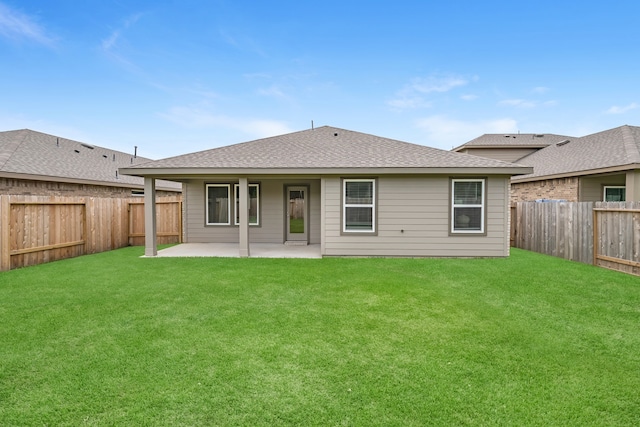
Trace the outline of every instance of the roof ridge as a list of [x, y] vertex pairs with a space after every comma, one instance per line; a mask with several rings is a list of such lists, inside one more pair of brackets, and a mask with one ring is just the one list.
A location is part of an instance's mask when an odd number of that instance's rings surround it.
[[[7, 144], [3, 146], [3, 150], [0, 150], [0, 171], [1, 171], [17, 150], [25, 141], [28, 135], [28, 129], [22, 129], [14, 131], [21, 135], [17, 138], [10, 140]], [[4, 151], [5, 146], [8, 150]]]
[[623, 145], [628, 158], [631, 163], [640, 163], [640, 149], [632, 132], [628, 125], [623, 125], [621, 130], [622, 130]]

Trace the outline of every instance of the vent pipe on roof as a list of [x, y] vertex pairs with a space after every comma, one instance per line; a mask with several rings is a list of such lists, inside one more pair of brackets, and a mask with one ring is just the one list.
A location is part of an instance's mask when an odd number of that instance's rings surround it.
[[56, 146], [59, 147], [59, 138], [56, 138]]
[[134, 147], [134, 158], [137, 158], [137, 148], [139, 147], [135, 146]]
[[311, 129], [314, 130], [314, 122], [315, 121], [311, 120]]
[[113, 155], [113, 161], [115, 162], [116, 161], [116, 157], [114, 153]]
[[116, 170], [115, 173], [116, 179], [119, 179], [118, 174], [118, 170]]

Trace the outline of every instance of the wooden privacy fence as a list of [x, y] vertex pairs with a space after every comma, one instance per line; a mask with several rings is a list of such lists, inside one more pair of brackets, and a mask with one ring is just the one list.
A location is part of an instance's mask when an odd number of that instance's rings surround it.
[[[110, 250], [130, 245], [144, 245], [144, 204], [140, 198], [49, 197], [0, 195], [0, 271], [38, 264], [51, 261]], [[157, 199], [157, 223], [158, 243], [179, 243], [182, 237], [182, 204], [180, 196]]]
[[640, 274], [640, 202], [520, 202], [511, 208], [512, 234], [511, 238], [513, 246], [524, 249], [634, 274]]

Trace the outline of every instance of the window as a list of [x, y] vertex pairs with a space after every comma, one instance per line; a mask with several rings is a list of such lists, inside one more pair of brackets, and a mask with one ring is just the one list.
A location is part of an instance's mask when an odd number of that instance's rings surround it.
[[206, 187], [207, 200], [206, 223], [209, 225], [230, 225], [231, 211], [231, 207], [229, 198], [230, 192], [230, 184], [207, 184]]
[[621, 201], [626, 201], [626, 190], [625, 186], [604, 186], [604, 201], [608, 202]]
[[343, 179], [343, 232], [375, 232], [375, 179]]
[[452, 192], [451, 196], [452, 200], [451, 215], [451, 233], [485, 233], [485, 179], [452, 179]]
[[[249, 198], [249, 225], [259, 225], [259, 184], [248, 184]], [[234, 184], [235, 202], [235, 225], [239, 225], [240, 221], [240, 209], [239, 188], [239, 184]]]

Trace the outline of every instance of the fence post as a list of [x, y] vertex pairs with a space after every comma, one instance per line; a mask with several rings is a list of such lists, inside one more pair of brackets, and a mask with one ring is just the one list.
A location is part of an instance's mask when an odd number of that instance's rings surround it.
[[6, 195], [0, 195], [0, 271], [6, 271], [10, 270], [11, 266], [10, 243], [10, 196]]
[[596, 210], [596, 206], [594, 203], [593, 210], [593, 258], [592, 265], [597, 266], [599, 240], [598, 219], [598, 211]]

